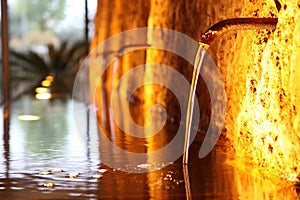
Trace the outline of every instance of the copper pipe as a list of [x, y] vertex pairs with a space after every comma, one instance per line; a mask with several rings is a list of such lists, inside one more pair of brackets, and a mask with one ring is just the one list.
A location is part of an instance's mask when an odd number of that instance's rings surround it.
[[273, 30], [275, 29], [278, 22], [278, 18], [234, 18], [232, 19], [227, 19], [219, 22], [210, 27], [201, 37], [199, 41], [199, 42], [204, 48], [208, 49], [215, 40], [215, 39], [221, 35], [225, 32], [231, 31], [242, 30], [261, 30], [259, 29]]
[[[223, 34], [225, 32], [231, 31], [246, 30], [261, 30], [259, 29], [273, 30], [275, 29], [278, 22], [278, 18], [231, 18], [233, 19], [229, 19], [221, 21], [215, 24], [208, 29], [202, 36], [199, 41], [200, 46], [201, 50], [207, 50], [215, 40], [217, 38]], [[189, 131], [186, 135], [184, 143], [183, 164], [188, 164], [188, 149], [190, 141], [190, 133]], [[194, 70], [193, 75], [193, 79], [198, 76], [197, 71], [198, 70]], [[192, 120], [192, 115], [189, 120], [190, 124]], [[191, 113], [193, 113], [193, 108], [191, 108]], [[195, 97], [190, 97], [191, 100]], [[200, 67], [198, 66], [194, 66], [198, 68]], [[194, 62], [197, 63], [197, 61]]]

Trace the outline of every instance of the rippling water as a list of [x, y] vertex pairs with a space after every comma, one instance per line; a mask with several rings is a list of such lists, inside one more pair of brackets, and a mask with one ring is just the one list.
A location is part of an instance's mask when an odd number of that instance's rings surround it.
[[[189, 180], [185, 180], [181, 163], [182, 157], [173, 163], [165, 167], [161, 165], [159, 170], [146, 173], [129, 173], [107, 167], [101, 163], [101, 157], [114, 156], [112, 152], [103, 150], [99, 154], [97, 136], [88, 135], [88, 130], [92, 128], [87, 129], [87, 135], [78, 137], [74, 123], [72, 109], [72, 102], [68, 100], [40, 101], [34, 100], [29, 97], [25, 97], [11, 104], [10, 128], [9, 133], [10, 137], [9, 141], [3, 141], [3, 126], [1, 122], [0, 161], [0, 199], [187, 199], [186, 185], [188, 185], [193, 199], [299, 199], [299, 192], [294, 186], [279, 184], [250, 175], [247, 170], [241, 169], [234, 164], [231, 153], [226, 151], [222, 145], [217, 145], [211, 153], [203, 159], [197, 159], [197, 153], [200, 147], [200, 143], [194, 141], [190, 150]], [[16, 118], [22, 114], [33, 114], [38, 115], [42, 118], [37, 121], [21, 121]], [[87, 113], [82, 104], [81, 118], [82, 128], [87, 128]], [[149, 167], [146, 165], [134, 165], [123, 168], [140, 168]]]

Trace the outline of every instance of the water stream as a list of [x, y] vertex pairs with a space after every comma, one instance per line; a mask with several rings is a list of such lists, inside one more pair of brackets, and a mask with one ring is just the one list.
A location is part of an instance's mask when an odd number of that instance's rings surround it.
[[[78, 116], [83, 128], [86, 128], [86, 135], [82, 136], [80, 142], [74, 126], [70, 100], [63, 101], [55, 100], [50, 102], [24, 98], [19, 99], [11, 105], [11, 114], [9, 128], [10, 137], [6, 144], [4, 140], [0, 142], [0, 199], [7, 199], [136, 199], [194, 199], [299, 199], [299, 192], [297, 188], [284, 186], [274, 183], [269, 180], [253, 176], [246, 170], [235, 165], [233, 155], [220, 145], [216, 146], [207, 156], [201, 159], [195, 154], [191, 154], [188, 161], [188, 147], [193, 152], [199, 152], [200, 144], [196, 142], [190, 146], [190, 134], [192, 126], [196, 87], [206, 52], [205, 48], [200, 45], [196, 55], [195, 60], [186, 120], [186, 130], [183, 163], [181, 157], [173, 163], [156, 171], [144, 173], [129, 173], [109, 167], [100, 162], [107, 156], [121, 162], [127, 159], [109, 149], [103, 148], [103, 144], [92, 145], [99, 139], [90, 135], [92, 127], [90, 121], [96, 120], [88, 117], [89, 113], [84, 103], [78, 102], [80, 109]], [[164, 127], [164, 131], [159, 140], [150, 140], [146, 143], [128, 136], [118, 129], [112, 129], [113, 124], [107, 124], [107, 129], [115, 136], [114, 140], [124, 149], [132, 149], [138, 152], [144, 152], [152, 146], [165, 146], [169, 136], [176, 132], [173, 124]], [[41, 115], [41, 120], [32, 122], [18, 120], [17, 116], [26, 112]], [[4, 129], [1, 124], [0, 137], [4, 138]], [[142, 165], [132, 166], [123, 167], [142, 167]], [[0, 116], [3, 112], [2, 107], [0, 107]], [[92, 154], [97, 156], [92, 158]]]
[[206, 52], [204, 48], [200, 45], [195, 58], [193, 73], [190, 92], [189, 95], [189, 96], [186, 119], [185, 142], [184, 145], [183, 164], [187, 164], [188, 162], [188, 157], [190, 141], [191, 130], [192, 126], [193, 114], [194, 103], [197, 84], [201, 68], [202, 63], [204, 58], [205, 52]]
[[[159, 170], [146, 173], [128, 173], [107, 167], [100, 162], [103, 157], [113, 157], [119, 161], [126, 159], [107, 149], [94, 148], [90, 142], [96, 140], [92, 135], [83, 137], [81, 143], [74, 129], [71, 101], [56, 101], [51, 102], [39, 101], [32, 99], [22, 98], [11, 104], [10, 132], [9, 147], [7, 149], [4, 141], [0, 139], [0, 198], [5, 199], [125, 199], [187, 199], [192, 197], [196, 199], [293, 199], [299, 198], [295, 190], [289, 187], [283, 187], [272, 182], [251, 176], [247, 171], [230, 164], [231, 154], [225, 151], [222, 146], [218, 145], [205, 158], [199, 159], [197, 154], [190, 154], [188, 167], [189, 185], [184, 180], [182, 157], [173, 163]], [[116, 137], [117, 141], [126, 148], [138, 147], [140, 151], [148, 147], [139, 141], [130, 142], [126, 137]], [[21, 121], [17, 119], [18, 115], [26, 113], [40, 115], [41, 119], [37, 121]], [[84, 128], [87, 123], [87, 113], [83, 104], [79, 116]], [[199, 143], [193, 143], [190, 147], [190, 152], [198, 152], [200, 148]], [[165, 127], [167, 135], [172, 133], [173, 127]], [[90, 154], [97, 150], [98, 159], [93, 159]], [[0, 138], [4, 136], [2, 122], [0, 128]], [[155, 145], [166, 142], [163, 140], [156, 140]], [[115, 130], [117, 135], [126, 135], [119, 130]], [[186, 193], [185, 187], [189, 187], [189, 194]], [[0, 116], [3, 120], [2, 111], [0, 106]]]
[[205, 53], [205, 50], [202, 45], [200, 45], [197, 52], [194, 63], [193, 73], [190, 92], [189, 95], [187, 110], [186, 119], [185, 139], [184, 143], [183, 164], [183, 173], [185, 182], [186, 198], [188, 199], [192, 199], [191, 194], [190, 183], [189, 172], [187, 164], [188, 164], [188, 159], [190, 142], [192, 123], [193, 119], [194, 103], [196, 96], [195, 97], [196, 92], [197, 84], [199, 76]]

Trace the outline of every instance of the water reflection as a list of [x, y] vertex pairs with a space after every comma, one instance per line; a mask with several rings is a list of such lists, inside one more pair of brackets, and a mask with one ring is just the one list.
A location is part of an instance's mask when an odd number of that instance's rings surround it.
[[[1, 199], [111, 199], [186, 199], [186, 187], [181, 163], [182, 157], [172, 164], [153, 172], [145, 173], [130, 173], [109, 168], [100, 163], [103, 157], [109, 157], [121, 161], [127, 158], [121, 158], [106, 148], [100, 148], [100, 154], [95, 149], [95, 143], [90, 142], [97, 139], [92, 135], [79, 138], [76, 132], [71, 110], [72, 106], [70, 101], [40, 101], [27, 97], [19, 100], [11, 105], [10, 143], [10, 150], [6, 149], [3, 140], [0, 141], [1, 148], [0, 163], [0, 193]], [[232, 160], [232, 155], [221, 145], [216, 146], [208, 156], [200, 160], [197, 155], [200, 147], [200, 142], [194, 142], [190, 149], [191, 153], [189, 171], [191, 198], [196, 199], [298, 199], [299, 195], [293, 186], [282, 185], [250, 175], [247, 170], [238, 168]], [[125, 138], [122, 132], [115, 129], [115, 139], [122, 147], [139, 152], [147, 151], [149, 146], [154, 150], [160, 147], [160, 141], [166, 141], [152, 138], [152, 141], [139, 141], [138, 148], [133, 146], [133, 138]], [[16, 116], [27, 113], [41, 116], [40, 121], [19, 121]], [[86, 118], [88, 113], [83, 104], [81, 113], [82, 121], [82, 129], [87, 128]], [[122, 166], [127, 167], [145, 168], [149, 167], [146, 163], [142, 165]], [[167, 125], [161, 135], [174, 131]], [[3, 138], [3, 125], [1, 125], [1, 138]]]

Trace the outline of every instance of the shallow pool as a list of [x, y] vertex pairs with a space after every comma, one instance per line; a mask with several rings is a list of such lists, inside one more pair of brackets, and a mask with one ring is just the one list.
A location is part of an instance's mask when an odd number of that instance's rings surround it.
[[[236, 166], [231, 152], [221, 145], [217, 145], [209, 155], [201, 160], [196, 156], [201, 144], [195, 141], [191, 146], [190, 164], [188, 166], [188, 178], [184, 174], [184, 170], [181, 161], [182, 157], [171, 163], [158, 163], [157, 170], [145, 173], [132, 173], [124, 169], [128, 168], [143, 169], [149, 167], [146, 163], [142, 165], [128, 164], [119, 169], [112, 169], [102, 163], [100, 158], [110, 157], [118, 162], [124, 158], [120, 158], [111, 151], [102, 148], [96, 135], [89, 135], [95, 127], [91, 125], [91, 113], [87, 112], [83, 104], [75, 102], [82, 110], [75, 113], [80, 116], [81, 129], [86, 131], [86, 135], [81, 135], [77, 133], [78, 126], [74, 122], [72, 100], [47, 100], [39, 101], [26, 96], [11, 104], [11, 110], [9, 136], [9, 140], [4, 140], [4, 128], [1, 122], [0, 159], [0, 199], [7, 199], [185, 199], [189, 198], [196, 199], [299, 199], [300, 195], [296, 187], [277, 183], [251, 175], [247, 170]], [[25, 114], [37, 115], [41, 119], [34, 121], [24, 121], [17, 118]], [[131, 147], [135, 149], [134, 144], [139, 148], [149, 148], [149, 144], [127, 143], [123, 148]]]

